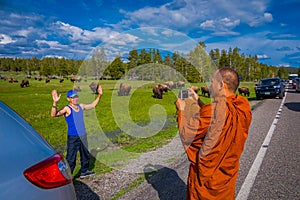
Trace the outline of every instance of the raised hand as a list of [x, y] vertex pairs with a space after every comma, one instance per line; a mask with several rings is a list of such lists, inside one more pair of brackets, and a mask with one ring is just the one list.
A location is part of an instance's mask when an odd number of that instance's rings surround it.
[[57, 103], [60, 99], [61, 95], [62, 94], [58, 95], [56, 90], [52, 90], [52, 97], [54, 102]]
[[99, 85], [98, 88], [98, 94], [102, 95], [103, 93], [101, 85]]

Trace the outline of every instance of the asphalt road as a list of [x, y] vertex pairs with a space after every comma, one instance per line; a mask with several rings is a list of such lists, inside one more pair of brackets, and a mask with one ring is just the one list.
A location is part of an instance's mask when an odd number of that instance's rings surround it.
[[[300, 125], [300, 94], [293, 91], [288, 91], [284, 99], [263, 99], [253, 111], [253, 117], [248, 137], [243, 154], [241, 158], [239, 176], [237, 181], [236, 190], [237, 199], [249, 199], [251, 200], [272, 199], [293, 200], [300, 199], [300, 147], [299, 143]], [[162, 168], [157, 174], [146, 178], [148, 180], [119, 199], [144, 199], [163, 200], [172, 199], [176, 200], [185, 199], [186, 183], [189, 165], [185, 155], [183, 155], [174, 162], [171, 166]]]

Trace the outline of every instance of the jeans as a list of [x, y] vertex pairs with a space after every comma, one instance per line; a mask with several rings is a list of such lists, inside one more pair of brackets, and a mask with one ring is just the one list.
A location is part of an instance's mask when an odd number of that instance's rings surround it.
[[67, 151], [66, 160], [67, 160], [70, 167], [72, 174], [76, 165], [76, 159], [77, 154], [78, 150], [80, 153], [81, 173], [83, 173], [87, 171], [89, 167], [89, 164], [90, 154], [88, 150], [88, 149], [87, 135], [82, 136], [68, 136], [67, 143]]

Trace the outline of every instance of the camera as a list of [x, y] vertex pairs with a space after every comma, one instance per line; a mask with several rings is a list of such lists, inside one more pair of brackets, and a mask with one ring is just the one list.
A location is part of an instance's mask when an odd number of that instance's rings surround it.
[[179, 94], [179, 98], [184, 100], [185, 99], [190, 97], [190, 93], [189, 90], [180, 90]]

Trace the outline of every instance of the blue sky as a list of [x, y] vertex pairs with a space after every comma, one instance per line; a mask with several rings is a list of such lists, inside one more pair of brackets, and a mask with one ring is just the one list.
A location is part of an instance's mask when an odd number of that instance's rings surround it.
[[[91, 0], [69, 1], [48, 0], [42, 1], [20, 0], [0, 0], [0, 57], [51, 57], [55, 56], [76, 59], [85, 59], [96, 47], [104, 47], [108, 57], [123, 53], [133, 48], [141, 48], [148, 47], [174, 51], [178, 50], [183, 43], [188, 46], [190, 50], [194, 48], [193, 44], [204, 41], [206, 45], [206, 53], [215, 48], [226, 49], [238, 47], [241, 54], [259, 56], [259, 62], [275, 66], [283, 66], [300, 67], [300, 34], [299, 20], [300, 0], [278, 0], [274, 1], [262, 0], [245, 1], [235, 0], [228, 1], [220, 0], [138, 0], [131, 1], [115, 0]], [[181, 39], [174, 35], [182, 35]], [[163, 40], [168, 36], [170, 40]]]

